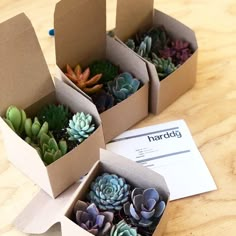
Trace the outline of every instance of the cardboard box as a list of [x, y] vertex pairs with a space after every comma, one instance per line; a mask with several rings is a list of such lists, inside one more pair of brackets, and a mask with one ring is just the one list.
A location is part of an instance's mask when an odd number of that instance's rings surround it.
[[79, 64], [84, 68], [95, 60], [102, 59], [108, 59], [113, 63], [120, 66], [122, 71], [127, 71], [133, 74], [143, 82], [143, 86], [135, 93], [115, 106], [100, 114], [103, 126], [103, 130], [106, 143], [148, 115], [148, 99], [149, 77], [146, 65], [138, 56], [125, 48], [114, 39], [106, 36], [106, 0], [91, 1], [81, 0], [61, 0], [56, 6], [54, 18], [55, 37], [56, 57], [56, 62], [60, 72], [60, 77], [78, 91], [84, 94], [81, 90], [72, 83], [64, 74], [66, 63], [73, 67]]
[[[89, 188], [90, 183], [99, 175], [103, 172], [115, 173], [123, 177], [131, 184], [137, 187], [145, 188], [152, 187], [156, 188], [167, 204], [164, 212], [152, 236], [161, 236], [165, 230], [166, 224], [168, 220], [169, 198], [169, 190], [163, 177], [157, 173], [139, 164], [106, 150], [100, 149], [100, 160], [96, 162], [80, 186], [68, 190], [52, 202], [53, 201], [41, 192], [37, 195], [20, 215], [15, 220], [14, 224], [17, 229], [26, 233], [32, 233], [36, 234], [45, 232], [55, 223], [60, 222], [61, 224], [62, 236], [77, 235], [84, 236], [88, 236], [92, 235], [80, 227], [71, 220], [71, 216], [74, 205], [78, 199], [84, 200], [86, 194]], [[37, 216], [35, 216], [35, 212], [37, 212]], [[132, 169], [132, 174], [130, 171]]]
[[[159, 114], [161, 112], [189, 89], [192, 88], [196, 80], [197, 57], [198, 49], [197, 41], [194, 32], [189, 28], [175, 19], [153, 8], [154, 0], [117, 0], [116, 25], [115, 33], [119, 42], [126, 42], [128, 38], [133, 37], [137, 32], [149, 29], [153, 26], [163, 25], [171, 37], [178, 39], [182, 39], [189, 42], [194, 52], [188, 60], [176, 70], [164, 79], [160, 82], [155, 68], [153, 64], [144, 59], [147, 65], [150, 77], [150, 93], [149, 102], [150, 104], [149, 111], [155, 114]], [[126, 47], [125, 43], [121, 43]]]
[[56, 79], [54, 85], [33, 28], [28, 18], [24, 14], [20, 14], [0, 24], [0, 61], [1, 65], [0, 72], [0, 79], [1, 83], [0, 90], [0, 115], [4, 118], [7, 107], [11, 105], [15, 105], [25, 110], [28, 116], [35, 115], [38, 110], [45, 104], [56, 102], [66, 105], [75, 113], [79, 111], [83, 111], [90, 114], [94, 117], [97, 128], [95, 132], [86, 140], [68, 153], [50, 165], [46, 167], [35, 149], [29, 145], [13, 131], [12, 131], [0, 116], [0, 128], [2, 132], [8, 159], [25, 174], [30, 178], [52, 197], [56, 197], [83, 175], [87, 173], [91, 167], [99, 159], [99, 148], [105, 146], [100, 118], [95, 106], [83, 96], [64, 83]]

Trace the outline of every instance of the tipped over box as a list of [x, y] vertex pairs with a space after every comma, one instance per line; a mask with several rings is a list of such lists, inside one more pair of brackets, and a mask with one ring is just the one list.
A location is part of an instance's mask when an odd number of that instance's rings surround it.
[[146, 65], [139, 57], [128, 50], [115, 40], [106, 36], [106, 0], [91, 1], [63, 0], [56, 4], [54, 19], [56, 55], [56, 61], [60, 71], [59, 76], [68, 84], [89, 98], [64, 75], [66, 64], [74, 67], [78, 64], [85, 68], [92, 62], [96, 60], [107, 59], [120, 67], [121, 71], [125, 71], [129, 72], [142, 81], [143, 85], [139, 90], [121, 102], [100, 114], [103, 126], [104, 137], [106, 143], [144, 118], [148, 115], [148, 101], [149, 77]]
[[[8, 159], [20, 170], [30, 178], [52, 197], [56, 197], [81, 177], [88, 172], [91, 167], [99, 158], [99, 148], [105, 146], [100, 118], [95, 106], [86, 98], [64, 83], [56, 79], [54, 84], [44, 58], [33, 28], [28, 18], [22, 13], [0, 24], [0, 60], [1, 64], [0, 73], [0, 79], [1, 83], [0, 92], [0, 111], [1, 115], [0, 122], [0, 128], [3, 135], [3, 139]], [[7, 125], [3, 119], [8, 106], [14, 105], [25, 110], [28, 116], [37, 114], [37, 111], [43, 106], [50, 103], [59, 103], [68, 106], [73, 113], [80, 112], [90, 113], [93, 117], [97, 127], [95, 132], [87, 139], [65, 155], [46, 167], [35, 149], [28, 144]]]
[[146, 63], [150, 78], [149, 111], [155, 114], [158, 114], [171, 104], [194, 85], [196, 80], [198, 46], [195, 34], [192, 30], [180, 22], [164, 13], [153, 8], [154, 0], [142, 0], [138, 1], [134, 0], [117, 0], [116, 24], [115, 33], [119, 42], [121, 42], [128, 50], [128, 47], [122, 42], [126, 42], [128, 38], [133, 37], [136, 33], [150, 29], [151, 27], [164, 26], [168, 34], [174, 38], [184, 40], [190, 43], [193, 53], [180, 67], [161, 81], [159, 79], [154, 65], [147, 60], [143, 59]]

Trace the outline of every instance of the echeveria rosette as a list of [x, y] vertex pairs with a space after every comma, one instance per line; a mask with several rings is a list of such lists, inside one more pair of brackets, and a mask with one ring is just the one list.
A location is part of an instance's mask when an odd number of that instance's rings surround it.
[[131, 202], [129, 202], [125, 203], [123, 207], [125, 215], [127, 215], [131, 221], [134, 226], [143, 227], [147, 227], [151, 226], [154, 222], [157, 222], [159, 218], [163, 213], [165, 209], [165, 203], [162, 199], [161, 201], [159, 194], [155, 188], [141, 189], [143, 188], [136, 188], [132, 191], [131, 196]]
[[102, 212], [100, 212], [94, 203], [89, 204], [80, 200], [78, 200], [74, 206], [75, 220], [78, 225], [90, 233], [97, 236], [103, 236], [108, 234], [112, 226], [112, 223], [114, 216], [113, 212], [106, 211]]
[[129, 225], [123, 220], [121, 220], [118, 224], [114, 225], [113, 226], [110, 233], [110, 236], [142, 236], [137, 233], [137, 229], [132, 227]]
[[117, 76], [113, 81], [109, 81], [107, 84], [108, 86], [108, 90], [114, 97], [117, 101], [117, 102], [121, 102], [134, 93], [139, 89], [140, 84], [140, 80], [139, 80], [135, 78], [128, 72], [124, 72]]
[[84, 112], [78, 112], [71, 118], [73, 119], [69, 120], [69, 126], [67, 129], [67, 131], [70, 137], [69, 136], [69, 140], [78, 140], [80, 143], [90, 136], [95, 129], [95, 125], [96, 124], [92, 123], [93, 118], [92, 115], [83, 113]]
[[90, 187], [90, 191], [88, 195], [90, 202], [95, 203], [97, 207], [101, 210], [109, 210], [113, 211], [117, 210], [118, 211], [122, 209], [124, 203], [127, 202], [130, 194], [130, 185], [126, 183], [125, 179], [114, 174], [104, 173], [102, 175], [97, 177], [91, 184]]

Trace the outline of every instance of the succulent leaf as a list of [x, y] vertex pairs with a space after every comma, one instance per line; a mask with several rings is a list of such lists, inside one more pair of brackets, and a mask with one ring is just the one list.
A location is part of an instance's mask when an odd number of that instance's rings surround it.
[[110, 236], [142, 236], [137, 233], [137, 228], [134, 228], [129, 225], [123, 220], [119, 222], [117, 223], [119, 224], [113, 225], [113, 226], [110, 233]]

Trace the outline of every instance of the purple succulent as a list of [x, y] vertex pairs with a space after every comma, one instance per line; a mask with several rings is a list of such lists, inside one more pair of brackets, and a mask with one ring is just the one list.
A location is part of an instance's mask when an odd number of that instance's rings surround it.
[[94, 203], [88, 204], [85, 202], [78, 200], [74, 206], [74, 210], [76, 222], [78, 225], [90, 233], [97, 236], [102, 236], [107, 235], [107, 234], [110, 230], [112, 226], [112, 222], [115, 215], [111, 212], [106, 211], [102, 212], [99, 212], [99, 211]]
[[100, 91], [96, 93], [91, 96], [92, 99], [94, 104], [95, 104], [97, 109], [99, 113], [101, 113], [110, 108], [113, 106], [114, 106], [114, 97], [110, 94], [104, 91], [105, 90], [100, 90]]
[[158, 220], [158, 219], [163, 213], [165, 209], [165, 202], [161, 200], [159, 194], [156, 189], [152, 188], [144, 189], [140, 188], [136, 188], [132, 191], [131, 196], [131, 203], [129, 202], [125, 203], [123, 207], [124, 211], [125, 214], [129, 217], [131, 221], [134, 226], [144, 227], [148, 227], [151, 226], [154, 221]]

